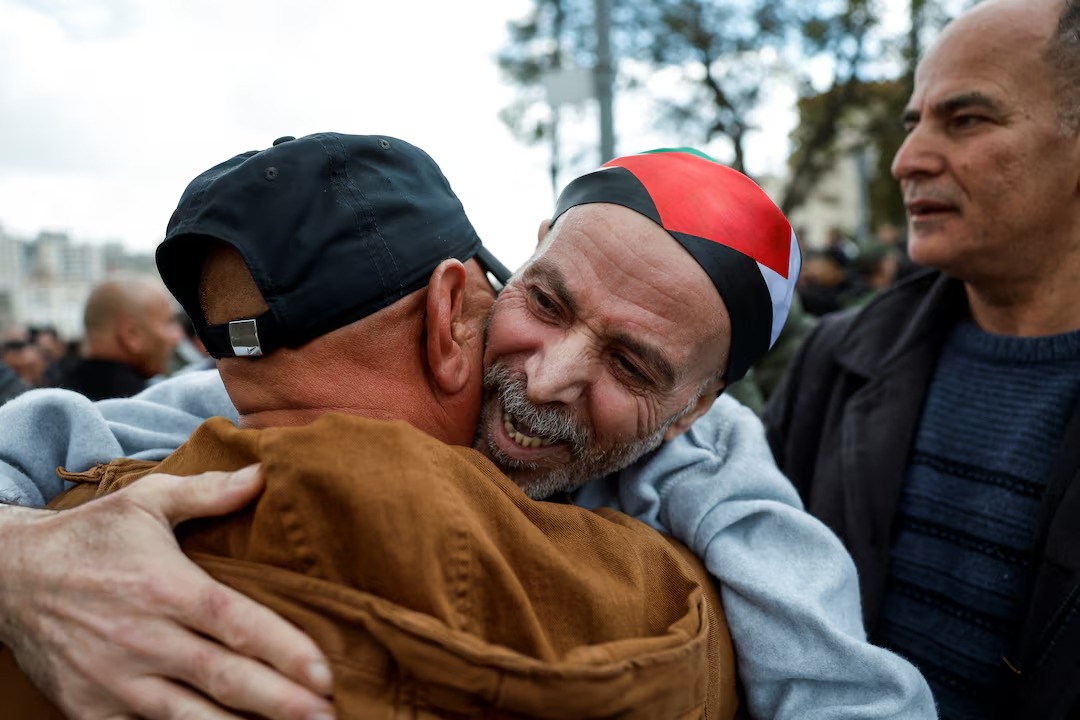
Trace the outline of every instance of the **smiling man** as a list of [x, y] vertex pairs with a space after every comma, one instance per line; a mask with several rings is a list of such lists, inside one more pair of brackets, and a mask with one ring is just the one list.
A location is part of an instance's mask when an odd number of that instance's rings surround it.
[[[484, 321], [494, 300], [487, 254], [441, 171], [423, 151], [395, 138], [321, 133], [234, 157], [196, 178], [185, 191], [156, 257], [162, 276], [213, 355], [240, 420], [210, 419], [161, 464], [120, 459], [77, 476], [80, 483], [49, 506], [75, 513], [95, 498], [138, 483], [151, 471], [184, 476], [263, 463], [268, 487], [245, 512], [180, 528], [183, 551], [227, 585], [258, 600], [309, 633], [332, 660], [335, 711], [344, 717], [455, 716], [546, 717], [733, 718], [737, 707], [734, 664], [720, 604], [700, 563], [646, 526], [617, 513], [532, 501], [469, 446], [480, 411]], [[0, 652], [0, 690], [11, 718], [57, 718]], [[246, 698], [237, 707], [261, 716], [277, 711]], [[134, 694], [140, 716], [155, 708], [146, 692]], [[69, 695], [61, 705], [67, 711], [88, 709]], [[190, 696], [187, 713], [210, 711]]]
[[[537, 251], [498, 298], [490, 321], [485, 356], [485, 399], [478, 446], [531, 495], [540, 498], [567, 491], [622, 468], [641, 455], [678, 436], [707, 411], [723, 388], [742, 377], [754, 360], [774, 343], [787, 315], [800, 257], [791, 228], [765, 194], [744, 176], [692, 151], [659, 151], [621, 158], [572, 182], [559, 197], [553, 221], [541, 224]], [[682, 247], [682, 252], [671, 252], [672, 240]]]
[[688, 253], [667, 252], [671, 240], [660, 226], [630, 209], [611, 205], [592, 205], [567, 212], [541, 239], [536, 255], [501, 295], [490, 320], [485, 357], [485, 399], [479, 447], [514, 477], [516, 483], [534, 497], [540, 498], [575, 489], [589, 480], [616, 471], [680, 432], [709, 407], [724, 384], [721, 371], [731, 333], [727, 313], [708, 276]]
[[1080, 4], [1075, 0], [989, 0], [954, 20], [919, 64], [904, 120], [908, 135], [892, 162], [907, 205], [910, 255], [932, 269], [883, 294], [860, 312], [827, 318], [808, 339], [766, 415], [777, 461], [800, 489], [809, 510], [840, 534], [858, 565], [870, 638], [915, 661], [931, 683], [944, 718], [1072, 718], [1080, 716], [1080, 272]]
[[[935, 716], [926, 683], [907, 662], [865, 642], [853, 564], [833, 535], [809, 516], [769, 456], [760, 424], [750, 412], [716, 393], [745, 373], [780, 334], [799, 268], [797, 244], [786, 219], [760, 188], [744, 176], [692, 151], [664, 151], [624, 157], [572, 182], [559, 198], [553, 222], [544, 222], [535, 255], [501, 292], [487, 328], [483, 412], [476, 444], [532, 497], [557, 496], [593, 479], [573, 500], [587, 508], [611, 504], [684, 541], [717, 578], [729, 616], [749, 712], [755, 717], [861, 720], [866, 717], [925, 718]], [[0, 415], [12, 428], [0, 451], [9, 471], [29, 474], [17, 488], [27, 497], [51, 495], [61, 489], [54, 467], [83, 468], [97, 460], [134, 454], [147, 460], [178, 443], [209, 413], [238, 418], [214, 373], [166, 382], [135, 402], [90, 406], [58, 394], [33, 396]], [[267, 619], [238, 624], [233, 612], [203, 634], [229, 640], [229, 648], [263, 660], [295, 680], [314, 686], [302, 663], [281, 646], [304, 647]], [[129, 672], [140, 668], [111, 642], [45, 644], [37, 633], [21, 631], [25, 654], [87, 665], [87, 644]], [[112, 698], [139, 675], [101, 680], [65, 673], [55, 681]], [[38, 439], [38, 419], [59, 415], [77, 431], [64, 433], [62, 458]], [[63, 576], [23, 571], [25, 599], [60, 583], [77, 586], [81, 575], [68, 567]], [[31, 603], [14, 604], [0, 591], [0, 607], [14, 619], [14, 629], [43, 624]], [[144, 593], [129, 593], [119, 599], [152, 627], [163, 621], [142, 606]], [[253, 682], [241, 684], [285, 718], [299, 717]], [[141, 576], [160, 586], [178, 587], [175, 573], [148, 567]], [[164, 623], [180, 638], [197, 622], [165, 612]], [[352, 377], [337, 363], [323, 395], [332, 401], [337, 384]], [[301, 705], [295, 686], [277, 686], [276, 693]], [[289, 378], [298, 398], [308, 392], [303, 374]], [[57, 522], [54, 538], [77, 532], [79, 526]], [[226, 670], [238, 660], [223, 651], [215, 666]], [[223, 705], [236, 705], [230, 694], [205, 690]], [[642, 465], [594, 479], [626, 465], [644, 452]], [[6, 559], [8, 566], [27, 567], [25, 552]], [[208, 594], [219, 590], [205, 579], [192, 581]], [[109, 527], [127, 528], [139, 524], [130, 517]], [[273, 393], [272, 378], [262, 378], [260, 388]], [[107, 590], [94, 594], [100, 600], [116, 601]], [[80, 518], [100, 513], [90, 504]], [[159, 656], [143, 657], [141, 663], [160, 663]], [[176, 510], [155, 512], [170, 519]], [[95, 579], [106, 571], [95, 563]]]

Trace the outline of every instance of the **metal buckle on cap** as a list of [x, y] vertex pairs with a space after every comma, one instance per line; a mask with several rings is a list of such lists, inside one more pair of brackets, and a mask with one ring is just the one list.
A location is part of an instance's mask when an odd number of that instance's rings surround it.
[[229, 323], [229, 338], [235, 357], [254, 357], [263, 355], [258, 335], [257, 323], [255, 319], [235, 320]]

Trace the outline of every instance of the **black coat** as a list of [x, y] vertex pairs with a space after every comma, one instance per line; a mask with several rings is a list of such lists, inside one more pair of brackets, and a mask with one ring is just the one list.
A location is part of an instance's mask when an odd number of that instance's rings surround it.
[[[832, 528], [850, 550], [859, 572], [866, 626], [872, 636], [877, 621], [887, 578], [892, 527], [922, 406], [942, 344], [956, 321], [968, 312], [963, 284], [930, 270], [912, 277], [860, 309], [825, 317], [806, 341], [767, 408], [765, 418], [770, 443], [778, 463], [799, 490], [808, 510]], [[1080, 718], [1080, 404], [1073, 412], [1041, 508], [1037, 526], [1032, 565], [1035, 571], [1024, 620], [1007, 658], [1018, 672], [1013, 718]]]

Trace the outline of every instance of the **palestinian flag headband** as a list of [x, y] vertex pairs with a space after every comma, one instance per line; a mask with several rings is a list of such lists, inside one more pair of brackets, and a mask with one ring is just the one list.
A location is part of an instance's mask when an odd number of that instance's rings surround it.
[[552, 222], [574, 206], [593, 203], [612, 203], [638, 211], [665, 229], [704, 268], [726, 306], [731, 318], [732, 340], [729, 362], [725, 375], [728, 385], [743, 377], [750, 367], [775, 343], [787, 317], [801, 264], [798, 244], [789, 222], [764, 191], [746, 176], [693, 149], [681, 148], [657, 150], [618, 158], [570, 183], [559, 196]]

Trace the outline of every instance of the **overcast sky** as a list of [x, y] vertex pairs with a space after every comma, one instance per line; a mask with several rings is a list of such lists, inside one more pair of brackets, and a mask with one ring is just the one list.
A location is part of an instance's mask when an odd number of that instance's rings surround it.
[[[488, 247], [514, 268], [529, 255], [538, 223], [552, 207], [547, 148], [526, 148], [515, 141], [496, 115], [512, 96], [512, 90], [500, 77], [493, 57], [506, 36], [506, 22], [528, 12], [527, 0], [0, 0], [0, 223], [10, 233], [29, 237], [46, 228], [67, 231], [78, 241], [118, 240], [133, 249], [151, 251], [160, 240], [167, 220], [186, 183], [203, 170], [244, 150], [267, 148], [276, 137], [330, 131], [398, 136], [427, 150], [443, 168]], [[749, 169], [759, 173], [783, 162], [789, 118], [771, 121]], [[640, 114], [620, 108], [630, 120], [619, 119], [619, 151], [644, 150], [657, 142], [642, 131]]]

